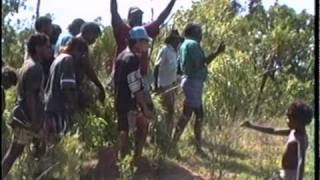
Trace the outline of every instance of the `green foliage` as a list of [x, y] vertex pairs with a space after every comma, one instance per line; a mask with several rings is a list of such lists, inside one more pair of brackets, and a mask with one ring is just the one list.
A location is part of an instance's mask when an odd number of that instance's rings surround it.
[[119, 163], [118, 161], [118, 165], [120, 173], [120, 179], [133, 179], [134, 175], [137, 170], [137, 167], [133, 165], [132, 166], [133, 160], [133, 154], [129, 154], [124, 157], [126, 158], [123, 158]]
[[[219, 42], [223, 41], [227, 46], [226, 52], [215, 60], [209, 67], [210, 71], [207, 86], [205, 91], [206, 106], [215, 111], [207, 111], [217, 115], [213, 115], [217, 121], [224, 117], [229, 117], [234, 120], [238, 115], [245, 116], [251, 115], [276, 114], [282, 114], [286, 109], [287, 105], [296, 99], [300, 98], [310, 102], [312, 101], [313, 83], [313, 68], [314, 64], [313, 49], [314, 38], [313, 37], [313, 25], [314, 17], [303, 12], [297, 15], [294, 10], [286, 6], [274, 5], [268, 11], [258, 5], [251, 5], [256, 9], [246, 16], [236, 16], [232, 12], [232, 7], [228, 0], [207, 0], [194, 3], [191, 10], [184, 12], [180, 11], [176, 17], [175, 25], [181, 32], [187, 23], [192, 22], [200, 23], [202, 25], [204, 32], [202, 45], [207, 53], [213, 51], [217, 47]], [[277, 99], [277, 103], [274, 103], [274, 99]]]
[[61, 142], [54, 147], [49, 150], [39, 161], [35, 161], [32, 155], [33, 147], [31, 146], [27, 147], [26, 151], [13, 167], [11, 173], [13, 179], [34, 179], [36, 178], [45, 171], [52, 166], [56, 164], [44, 177], [47, 179], [51, 178], [56, 179], [77, 179], [79, 178], [81, 162], [84, 160], [84, 145], [79, 139], [79, 135], [77, 134], [65, 136]]
[[108, 25], [104, 30], [101, 36], [97, 41], [94, 46], [91, 52], [91, 60], [94, 67], [102, 78], [100, 79], [107, 79], [106, 75], [110, 75], [112, 68], [113, 56], [115, 55], [116, 45], [113, 35], [112, 27]]
[[[11, 21], [10, 16], [16, 13], [18, 13], [21, 8], [26, 8], [25, 4], [25, 0], [5, 0], [2, 4], [2, 16], [1, 20], [2, 24], [1, 23], [2, 31], [1, 44], [2, 60], [9, 65], [16, 68], [20, 67], [23, 61], [25, 52], [24, 49], [25, 42], [28, 37], [32, 34], [33, 30], [27, 27], [20, 29], [20, 31], [17, 31], [16, 27], [13, 26]], [[18, 20], [16, 26], [19, 28], [22, 24], [22, 26], [26, 24], [25, 23]]]

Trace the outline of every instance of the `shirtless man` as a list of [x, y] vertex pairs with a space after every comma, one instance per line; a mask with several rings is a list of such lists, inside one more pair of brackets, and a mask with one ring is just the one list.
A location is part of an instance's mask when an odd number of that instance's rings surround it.
[[34, 138], [37, 139], [41, 138], [41, 130], [44, 122], [43, 101], [43, 92], [44, 74], [41, 61], [50, 57], [51, 53], [51, 48], [49, 38], [43, 34], [37, 34], [31, 36], [28, 41], [27, 44], [28, 59], [25, 60], [23, 65], [18, 74], [17, 91], [17, 104], [13, 111], [13, 120], [11, 124], [13, 135], [11, 144], [7, 152], [2, 161], [2, 174], [5, 178], [17, 158], [21, 156], [26, 146], [31, 143]]

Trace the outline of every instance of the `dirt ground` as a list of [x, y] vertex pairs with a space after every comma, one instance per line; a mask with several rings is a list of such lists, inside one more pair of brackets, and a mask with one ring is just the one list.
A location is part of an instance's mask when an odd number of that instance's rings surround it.
[[[176, 164], [165, 167], [155, 167], [147, 158], [142, 158], [140, 162], [139, 162], [137, 166], [137, 170], [133, 179], [142, 180], [204, 180], [208, 179], [194, 173], [185, 167]], [[97, 180], [95, 179], [103, 180], [116, 179], [120, 176], [118, 168], [116, 164], [117, 161], [116, 156], [116, 152], [115, 148], [110, 147], [108, 148], [104, 148], [99, 152], [97, 160], [93, 160], [84, 164], [82, 167], [81, 180]]]

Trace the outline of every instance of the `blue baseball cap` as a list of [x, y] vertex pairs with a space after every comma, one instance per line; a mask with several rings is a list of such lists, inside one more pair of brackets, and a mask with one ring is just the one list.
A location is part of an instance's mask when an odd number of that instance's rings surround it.
[[142, 39], [150, 41], [152, 40], [147, 33], [144, 27], [142, 26], [135, 26], [137, 27], [133, 27], [129, 32], [129, 39], [134, 39], [139, 40], [137, 39]]

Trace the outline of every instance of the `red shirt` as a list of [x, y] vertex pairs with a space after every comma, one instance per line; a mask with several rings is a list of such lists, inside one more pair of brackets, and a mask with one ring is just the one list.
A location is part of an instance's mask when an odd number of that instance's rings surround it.
[[[117, 44], [116, 54], [114, 58], [113, 66], [113, 70], [114, 68], [115, 61], [117, 56], [126, 48], [128, 44], [128, 40], [129, 32], [132, 28], [128, 24], [124, 23], [122, 19], [121, 18], [113, 17], [112, 20], [112, 24], [114, 36]], [[154, 39], [159, 33], [160, 31], [160, 24], [156, 21], [155, 21], [145, 25], [144, 26], [149, 36]], [[145, 55], [141, 60], [141, 71], [142, 75], [146, 74], [146, 73], [148, 69], [149, 59], [147, 55]]]

